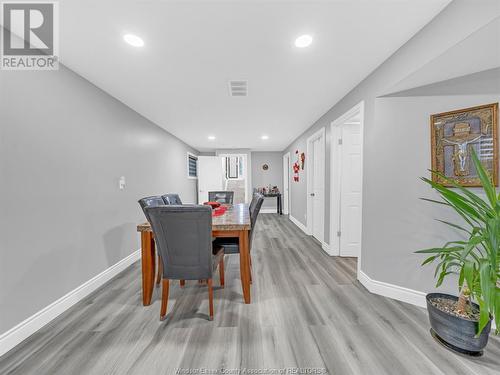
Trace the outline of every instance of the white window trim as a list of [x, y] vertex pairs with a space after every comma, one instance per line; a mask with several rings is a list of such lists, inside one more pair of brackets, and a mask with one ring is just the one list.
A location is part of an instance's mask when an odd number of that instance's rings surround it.
[[[189, 179], [198, 179], [198, 155], [196, 155], [190, 152], [187, 152], [186, 161], [187, 170], [186, 171], [188, 180]], [[190, 156], [196, 158], [196, 172], [197, 176], [194, 177], [189, 175], [189, 162]]]

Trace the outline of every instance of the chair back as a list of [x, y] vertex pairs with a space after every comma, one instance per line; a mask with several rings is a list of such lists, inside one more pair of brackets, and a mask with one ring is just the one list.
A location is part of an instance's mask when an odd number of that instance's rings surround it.
[[212, 277], [212, 209], [208, 206], [188, 206], [166, 205], [167, 206], [147, 207], [145, 209], [150, 218], [156, 244], [163, 266], [163, 278], [170, 279], [184, 279], [191, 280], [208, 279]]
[[214, 202], [218, 202], [222, 204], [233, 204], [234, 192], [232, 191], [212, 191], [208, 192], [208, 197], [209, 201]]
[[138, 202], [140, 205], [148, 221], [150, 222], [149, 218], [145, 210], [146, 207], [158, 206], [162, 206], [166, 204], [165, 203], [161, 196], [149, 196], [151, 197], [146, 197], [139, 200]]
[[162, 199], [163, 199], [165, 204], [168, 205], [182, 205], [182, 202], [178, 194], [170, 193], [168, 194], [162, 195]]
[[[254, 197], [256, 196], [256, 202], [252, 210], [252, 207], [250, 207], [250, 215], [251, 225], [249, 243], [249, 248], [251, 249], [252, 247], [252, 243], [253, 237], [255, 230], [256, 221], [264, 201], [264, 196], [261, 194], [255, 194]], [[252, 201], [253, 203], [253, 198]]]
[[254, 191], [252, 198], [249, 208], [249, 209], [251, 213], [254, 209], [259, 197], [262, 194], [255, 192]]

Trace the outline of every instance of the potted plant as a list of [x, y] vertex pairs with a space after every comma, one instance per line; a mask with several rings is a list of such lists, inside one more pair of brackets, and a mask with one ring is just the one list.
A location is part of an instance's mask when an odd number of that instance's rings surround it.
[[446, 277], [452, 274], [458, 274], [459, 297], [438, 293], [427, 294], [427, 303], [432, 335], [439, 341], [449, 348], [460, 353], [476, 356], [482, 355], [482, 350], [486, 346], [491, 328], [491, 320], [495, 319], [497, 335], [500, 328], [500, 196], [496, 191], [491, 178], [472, 149], [472, 160], [483, 187], [485, 199], [438, 172], [431, 171], [453, 187], [448, 187], [425, 178], [421, 178], [439, 193], [442, 200], [422, 199], [452, 208], [462, 220], [458, 223], [439, 220], [440, 222], [464, 233], [464, 238], [448, 242], [441, 247], [416, 251], [422, 254], [431, 254], [421, 265], [437, 263], [435, 273], [437, 280], [436, 288], [440, 286]]

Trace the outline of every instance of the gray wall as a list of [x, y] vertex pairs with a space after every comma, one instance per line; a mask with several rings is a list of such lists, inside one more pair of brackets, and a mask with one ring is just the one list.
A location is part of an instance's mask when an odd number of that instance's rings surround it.
[[[4, 332], [140, 248], [139, 238], [135, 225], [145, 220], [136, 200], [144, 196], [177, 191], [185, 202], [195, 202], [196, 180], [187, 179], [186, 152], [194, 150], [74, 73], [62, 67], [60, 71], [40, 72], [0, 71], [0, 200], [1, 205], [0, 228], [0, 333]], [[123, 175], [128, 183], [124, 191], [118, 190], [118, 178]]]
[[[488, 102], [491, 97], [471, 97], [467, 99], [456, 97], [453, 103], [446, 97], [434, 98], [434, 105], [428, 108], [420, 107], [414, 113], [418, 118], [410, 119], [394, 119], [388, 124], [380, 126], [376, 116], [380, 102], [379, 97], [392, 91], [390, 89], [429, 62], [429, 56], [443, 55], [447, 49], [454, 46], [496, 18], [500, 9], [500, 1], [484, 1], [479, 8], [477, 2], [465, 0], [455, 0], [431, 22], [319, 119], [284, 151], [293, 155], [296, 149], [305, 150], [307, 138], [323, 126], [326, 130], [326, 174], [325, 241], [329, 243], [330, 209], [329, 197], [330, 193], [330, 124], [361, 101], [365, 102], [364, 145], [363, 222], [362, 268], [371, 278], [393, 284], [425, 291], [433, 288], [434, 282], [431, 277], [424, 277], [419, 267], [419, 259], [408, 251], [419, 247], [420, 241], [401, 249], [401, 243], [384, 236], [385, 242], [379, 240], [375, 241], [378, 225], [385, 217], [384, 211], [389, 202], [379, 200], [390, 192], [392, 199], [400, 204], [409, 200], [413, 206], [412, 210], [417, 210], [418, 205], [417, 196], [421, 187], [418, 179], [430, 165], [428, 150], [428, 117], [430, 113], [444, 111], [448, 108], [460, 108], [464, 103]], [[406, 144], [404, 150], [408, 156], [394, 155], [393, 163], [400, 163], [399, 167], [404, 167], [405, 157], [414, 158], [414, 155], [425, 156], [425, 160], [413, 161], [411, 166], [406, 169], [402, 168], [397, 180], [398, 186], [389, 185], [385, 180], [383, 186], [377, 176], [377, 171], [387, 166], [379, 162], [386, 161], [389, 148], [396, 143], [400, 145]], [[306, 173], [301, 174], [299, 183], [291, 182], [291, 215], [302, 223], [306, 225]], [[404, 215], [398, 214], [397, 218], [391, 219], [401, 221], [397, 228], [407, 233], [415, 231], [411, 238], [427, 235], [421, 227], [415, 225], [416, 221]], [[422, 126], [417, 130], [411, 130], [420, 134], [403, 133], [402, 121]], [[471, 93], [478, 94], [473, 82], [469, 81], [468, 86]], [[483, 45], [476, 48], [495, 48], [499, 50], [499, 46]], [[398, 127], [393, 137], [390, 133], [394, 127]], [[390, 258], [395, 254], [400, 255], [395, 259]], [[409, 197], [407, 190], [413, 191]], [[373, 203], [367, 200], [378, 200]], [[462, 22], [467, 17], [467, 23]], [[462, 86], [461, 93], [465, 92]], [[393, 166], [390, 162], [387, 167]]]
[[[408, 97], [377, 99], [375, 106], [375, 121], [373, 126], [365, 132], [366, 144], [373, 147], [365, 147], [364, 169], [363, 224], [363, 237], [362, 270], [373, 279], [386, 281], [389, 276], [391, 283], [426, 292], [433, 290], [433, 267], [420, 268], [419, 264], [423, 260], [422, 256], [414, 254], [415, 250], [441, 245], [450, 240], [458, 240], [463, 238], [463, 234], [450, 229], [434, 220], [442, 219], [460, 223], [453, 211], [419, 200], [420, 197], [439, 198], [425, 183], [419, 180], [420, 175], [428, 177], [431, 159], [429, 115], [437, 113], [500, 101], [500, 90], [497, 95]], [[449, 281], [442, 290], [456, 293], [456, 284]]]
[[[281, 192], [283, 188], [283, 156], [281, 152], [252, 152], [252, 182], [253, 188], [267, 187], [270, 183], [273, 186], [278, 186]], [[276, 198], [266, 198], [262, 207], [267, 208], [276, 209]], [[262, 168], [262, 164], [267, 164], [269, 168], [266, 172]]]

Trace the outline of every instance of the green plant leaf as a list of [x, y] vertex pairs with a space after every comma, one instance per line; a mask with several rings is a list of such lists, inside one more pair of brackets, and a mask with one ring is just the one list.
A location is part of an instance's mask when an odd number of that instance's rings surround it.
[[464, 269], [464, 267], [463, 266], [460, 270], [459, 277], [459, 290], [461, 290], [463, 286], [465, 278]]
[[495, 309], [494, 309], [496, 328], [496, 334], [498, 334], [500, 330], [500, 288], [496, 287], [498, 288], [495, 288]]
[[438, 191], [443, 198], [447, 202], [457, 211], [461, 211], [469, 215], [469, 219], [470, 218], [476, 221], [480, 222], [484, 221], [483, 212], [478, 212], [477, 208], [471, 201], [452, 190], [442, 185], [425, 178], [423, 178], [424, 181], [431, 185], [434, 189]]
[[494, 286], [492, 289], [491, 276], [491, 266], [487, 260], [481, 259], [479, 266], [480, 282], [481, 291], [482, 293], [485, 307], [489, 312], [489, 307], [491, 304]]
[[422, 262], [421, 266], [423, 266], [427, 264], [431, 263], [439, 256], [437, 255], [433, 256], [432, 256], [425, 259], [424, 262]]
[[462, 250], [464, 248], [459, 246], [455, 246], [453, 247], [448, 247], [450, 248], [445, 247], [439, 248], [432, 248], [415, 251], [415, 253], [421, 254], [434, 253], [442, 254], [445, 253], [458, 252]]
[[436, 219], [436, 221], [443, 223], [454, 228], [465, 232], [469, 234], [471, 234], [471, 231], [456, 224], [446, 221], [440, 219]]
[[476, 337], [478, 337], [482, 332], [487, 324], [488, 324], [490, 316], [489, 317], [489, 312], [485, 305], [484, 301], [482, 299], [478, 299], [478, 301], [480, 308], [480, 317], [478, 327], [478, 333], [477, 331]]
[[441, 173], [436, 171], [432, 171], [432, 173], [438, 176], [443, 179], [466, 196], [468, 200], [485, 213], [491, 211], [491, 208], [486, 201], [485, 201], [480, 197], [471, 191], [457, 183], [456, 181], [452, 179], [447, 177]]
[[468, 286], [471, 291], [473, 290], [474, 284], [474, 263], [468, 260], [466, 260], [465, 259], [463, 268], [464, 272], [464, 276]]
[[474, 149], [472, 149], [472, 158], [477, 172], [481, 182], [484, 190], [490, 202], [492, 208], [496, 208], [497, 198], [495, 188], [492, 183], [492, 181], [488, 173], [479, 159]]
[[433, 203], [439, 204], [441, 205], [450, 206], [450, 204], [446, 202], [436, 200], [422, 197], [421, 199], [420, 197], [421, 200], [426, 201]]

